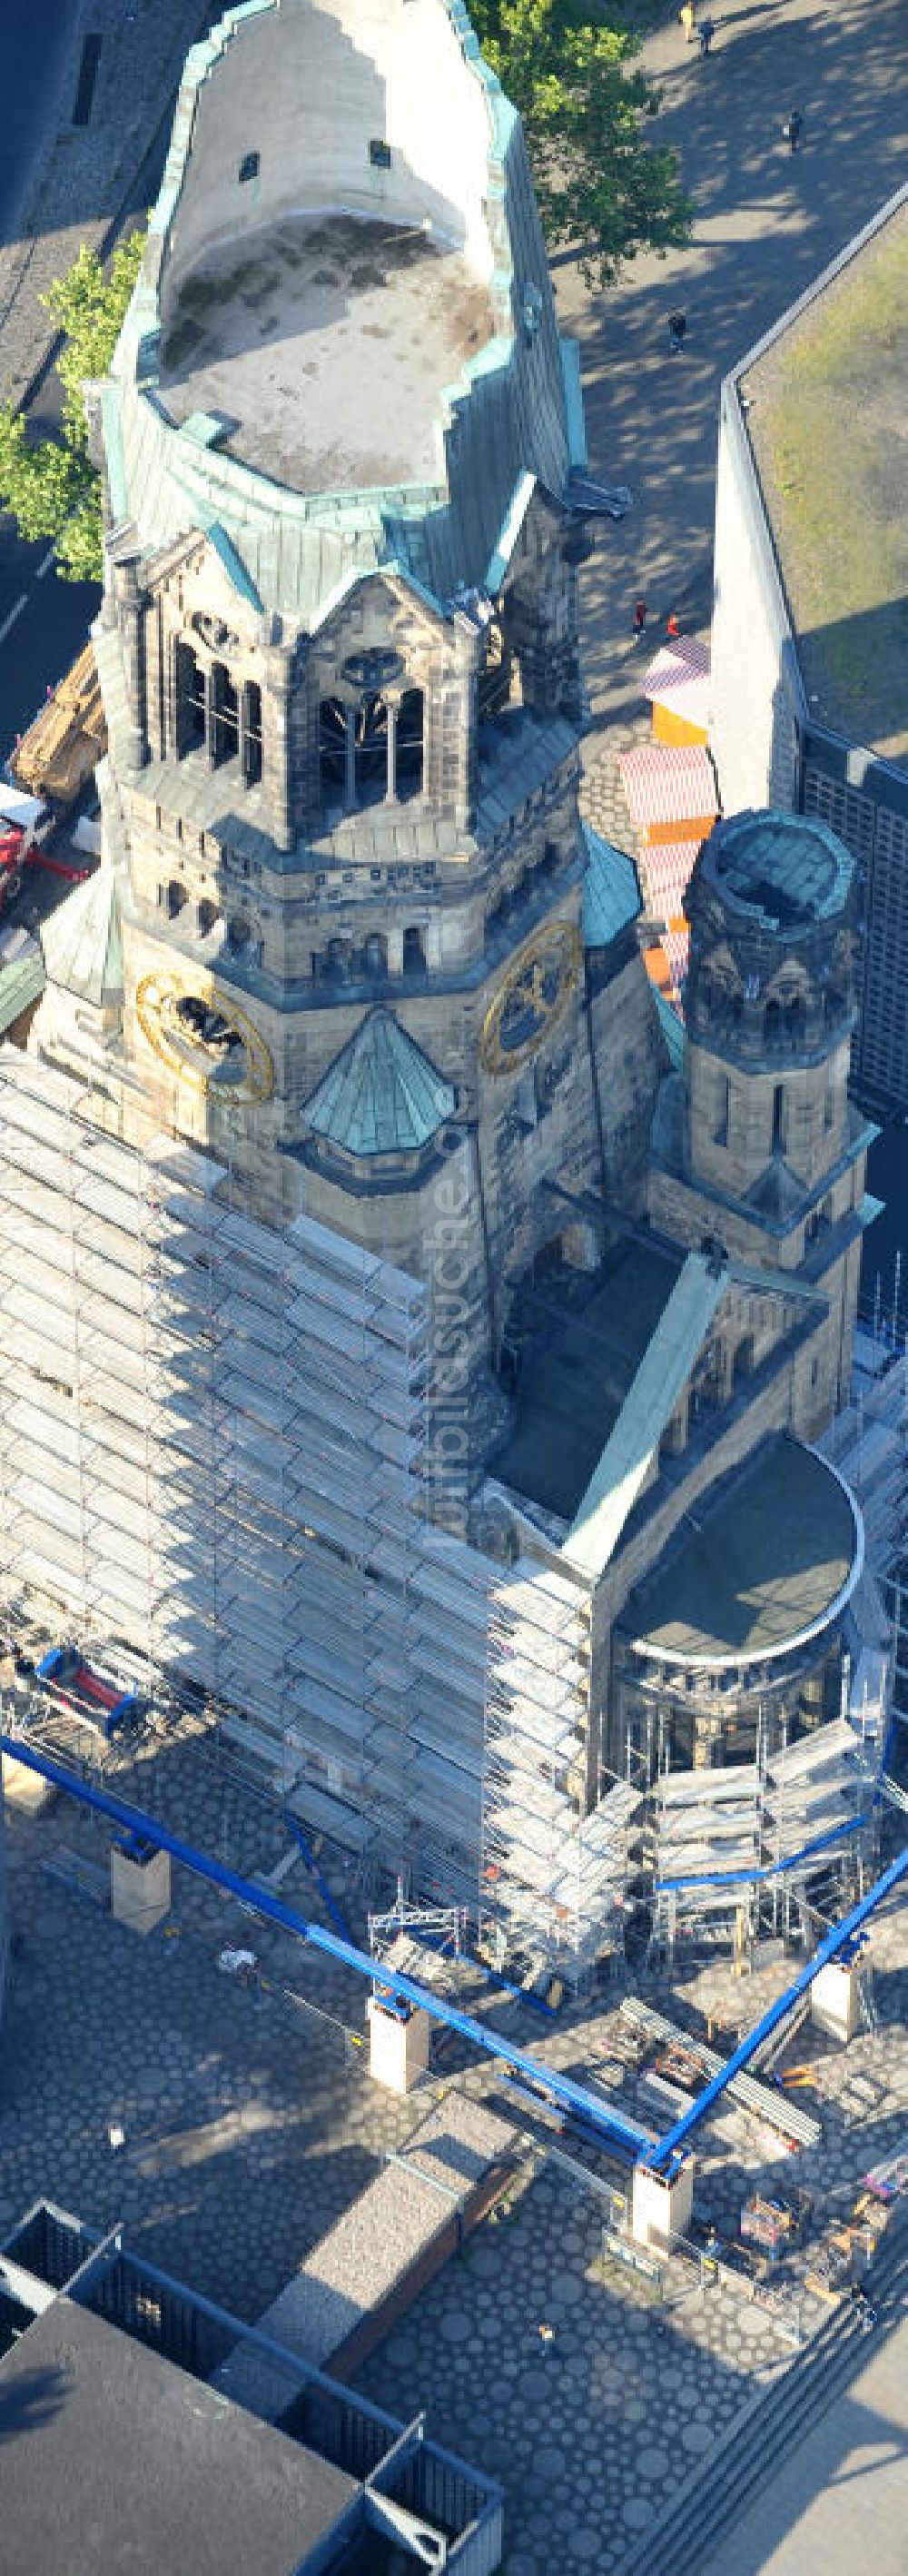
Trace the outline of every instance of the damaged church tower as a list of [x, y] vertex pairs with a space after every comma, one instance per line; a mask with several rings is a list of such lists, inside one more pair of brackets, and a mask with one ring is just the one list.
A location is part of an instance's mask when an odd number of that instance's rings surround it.
[[[44, 934], [47, 982], [25, 1053], [0, 1053], [0, 1234], [16, 1332], [4, 1352], [0, 1476], [7, 1540], [5, 1600], [45, 1602], [83, 1636], [124, 1638], [178, 1689], [193, 1681], [284, 1797], [359, 1852], [472, 1903], [500, 1954], [582, 1965], [614, 1940], [628, 1886], [653, 1867], [641, 1826], [660, 1770], [720, 1759], [726, 1735], [651, 1730], [644, 1707], [659, 1653], [638, 1595], [676, 1545], [690, 1503], [737, 1475], [763, 1478], [750, 1523], [759, 1535], [795, 1450], [822, 1538], [809, 1627], [817, 1655], [796, 1655], [778, 1741], [831, 1714], [861, 1542], [855, 1506], [798, 1437], [813, 1434], [848, 1368], [866, 1140], [847, 1112], [842, 1031], [851, 1005], [849, 861], [835, 858], [835, 1074], [802, 1084], [768, 1075], [762, 1092], [703, 1066], [705, 1039], [743, 999], [736, 1060], [747, 1073], [748, 980], [730, 929], [731, 965], [700, 970], [687, 1073], [673, 1073], [637, 946], [635, 871], [582, 823], [577, 570], [598, 496], [587, 479], [577, 349], [560, 338], [522, 133], [456, 0], [249, 0], [190, 53], [144, 264], [98, 409], [107, 499], [105, 597], [94, 636], [109, 737], [100, 873], [62, 906]], [[793, 976], [778, 1041], [808, 1064], [816, 1011]], [[843, 1215], [846, 1172], [851, 1235], [831, 1266], [809, 1228]], [[822, 937], [808, 905], [801, 947], [819, 977]]]

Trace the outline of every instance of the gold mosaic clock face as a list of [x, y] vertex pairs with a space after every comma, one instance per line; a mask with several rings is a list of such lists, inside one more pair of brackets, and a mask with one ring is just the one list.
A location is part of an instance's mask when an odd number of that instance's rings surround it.
[[562, 920], [541, 928], [520, 951], [485, 1015], [480, 1038], [480, 1059], [484, 1070], [492, 1075], [517, 1070], [535, 1051], [543, 1035], [558, 1019], [577, 984], [582, 956], [580, 935], [574, 924]]
[[256, 1105], [269, 1097], [274, 1087], [274, 1068], [270, 1052], [251, 1019], [210, 976], [181, 974], [166, 968], [147, 975], [138, 986], [136, 1001], [137, 1014], [143, 1034], [170, 1071], [202, 1091], [224, 1099], [225, 1104]]

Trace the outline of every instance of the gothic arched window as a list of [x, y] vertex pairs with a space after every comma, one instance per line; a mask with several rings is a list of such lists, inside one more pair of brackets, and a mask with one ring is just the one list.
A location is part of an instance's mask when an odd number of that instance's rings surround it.
[[413, 688], [403, 693], [397, 710], [393, 792], [402, 800], [422, 793], [424, 773], [424, 699], [422, 690]]
[[331, 802], [344, 797], [346, 785], [347, 759], [347, 711], [342, 701], [335, 697], [322, 700], [319, 711], [319, 751], [321, 800]]
[[361, 806], [384, 801], [389, 791], [388, 707], [383, 697], [374, 692], [366, 692], [355, 709], [354, 722], [356, 805]]
[[262, 738], [262, 708], [261, 689], [257, 683], [247, 681], [243, 691], [242, 749], [244, 780], [247, 786], [255, 785], [261, 780], [263, 765]]
[[393, 798], [406, 799], [422, 792], [424, 769], [424, 700], [422, 690], [409, 689], [396, 701], [389, 701], [378, 691], [365, 691], [356, 703], [332, 696], [321, 700], [319, 711], [320, 794], [322, 803], [352, 811]]
[[478, 682], [478, 713], [480, 725], [493, 721], [509, 703], [511, 680], [511, 653], [505, 638], [501, 616], [496, 612], [485, 626], [483, 659], [480, 666]]
[[237, 758], [239, 743], [239, 707], [238, 694], [225, 664], [214, 663], [210, 675], [211, 699], [212, 755], [216, 766]]
[[190, 644], [178, 639], [175, 661], [176, 701], [176, 746], [178, 758], [205, 744], [207, 720], [205, 674]]

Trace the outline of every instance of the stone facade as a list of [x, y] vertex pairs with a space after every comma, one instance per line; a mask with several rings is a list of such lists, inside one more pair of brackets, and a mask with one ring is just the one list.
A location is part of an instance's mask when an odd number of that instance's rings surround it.
[[[9, 1120], [28, 1143], [0, 1149], [0, 1200], [26, 1225], [39, 1329], [56, 1310], [54, 1241], [66, 1233], [79, 1286], [71, 1371], [50, 1402], [27, 1334], [8, 1385], [8, 1420], [52, 1421], [38, 1499], [17, 1506], [16, 1584], [56, 1590], [70, 1616], [115, 1619], [166, 1670], [193, 1673], [281, 1781], [394, 1867], [431, 1868], [473, 1899], [492, 1844], [500, 1889], [526, 1800], [551, 1833], [551, 1869], [538, 1894], [549, 1947], [567, 1910], [586, 1951], [622, 1871], [602, 1832], [586, 1876], [581, 1832], [624, 1759], [625, 1704], [615, 1628], [694, 1505], [778, 1432], [813, 1437], [848, 1383], [867, 1139], [846, 1098], [855, 977], [853, 868], [831, 834], [805, 825], [789, 851], [785, 819], [744, 817], [743, 857], [723, 826], [702, 853], [688, 897], [692, 954], [684, 1073], [673, 1072], [637, 944], [627, 861], [583, 827], [575, 467], [583, 463], [575, 358], [560, 342], [521, 133], [456, 9], [436, 0], [397, 9], [285, 3], [232, 13], [190, 60], [144, 268], [101, 405], [108, 509], [105, 594], [95, 640], [108, 729], [101, 894], [58, 939]], [[350, 361], [339, 267], [362, 232], [350, 293], [409, 297], [418, 354], [378, 320], [360, 333], [361, 402], [351, 423], [330, 381]], [[393, 480], [417, 396], [431, 416], [434, 480]], [[95, 1307], [122, 1267], [123, 1349], [101, 1376]], [[427, 356], [445, 319], [475, 351], [435, 390]], [[513, 1469], [540, 1372], [565, 1360], [558, 1395]], [[507, 1715], [527, 1683], [526, 1772], [512, 1794]], [[385, 460], [383, 484], [356, 485], [349, 456], [368, 433]], [[598, 1557], [575, 1543], [592, 1489], [610, 1527]], [[258, 310], [261, 261], [303, 321]], [[130, 1502], [129, 1531], [111, 1530], [109, 1495], [119, 1453]], [[298, 465], [282, 479], [270, 466], [289, 405]], [[337, 491], [303, 473], [332, 430]], [[28, 1179], [45, 1100], [55, 1162]], [[412, 102], [442, 64], [447, 88], [421, 122]], [[341, 83], [328, 121], [311, 49]], [[309, 146], [318, 202], [295, 202]], [[48, 1585], [60, 1509], [70, 1553]], [[12, 1428], [0, 1461], [4, 1492], [17, 1482]]]

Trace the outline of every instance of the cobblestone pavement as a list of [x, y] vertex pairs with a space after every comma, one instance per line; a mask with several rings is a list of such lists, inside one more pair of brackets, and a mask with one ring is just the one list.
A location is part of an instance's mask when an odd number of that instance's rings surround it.
[[[788, 2056], [815, 2062], [818, 2090], [796, 2096], [822, 2118], [820, 2145], [792, 2157], [751, 2118], [729, 2107], [696, 2138], [698, 2203], [727, 2243], [737, 2240], [741, 2203], [752, 2189], [785, 2195], [797, 2183], [814, 2197], [814, 2219], [806, 2246], [778, 2276], [779, 2306], [767, 2313], [741, 2289], [700, 2289], [688, 2266], [667, 2267], [664, 2304], [618, 2265], [601, 2266], [602, 2209], [593, 2196], [550, 2165], [539, 2168], [501, 2232], [489, 2227], [423, 2296], [358, 2378], [363, 2391], [406, 2412], [426, 2404], [438, 2437], [472, 2454], [506, 2483], [509, 2576], [550, 2576], [551, 2568], [619, 2570], [626, 2551], [699, 2459], [707, 2470], [713, 2446], [768, 2371], [790, 2357], [792, 2332], [808, 2335], [828, 2311], [804, 2286], [805, 2271], [821, 2260], [828, 2228], [843, 2221], [870, 2164], [908, 2140], [908, 1909], [902, 1904], [873, 1933], [880, 2028], [841, 2050], [808, 2032], [799, 2035]], [[701, 2030], [706, 2013], [720, 2021], [731, 2042], [792, 1978], [792, 1960], [780, 1960], [766, 1973], [738, 1980], [716, 1962], [676, 1989], [646, 1988], [657, 2009]], [[595, 2056], [609, 2052], [611, 2016], [585, 2014], [580, 2006], [574, 2023], [544, 2048], [547, 2059], [596, 2076]], [[540, 2340], [540, 2324], [556, 2327], [552, 2343]]]
[[[47, 1867], [107, 1866], [110, 1828], [61, 1799], [39, 1819], [7, 1816], [16, 1957], [0, 2056], [0, 2230], [45, 2194], [101, 2229], [121, 2218], [135, 2246], [241, 2316], [252, 2319], [426, 2112], [426, 2087], [403, 2103], [371, 2087], [364, 2065], [362, 1987], [342, 1969], [175, 1869], [172, 1924], [141, 1940]], [[425, 2407], [433, 2434], [502, 2478], [507, 2494], [508, 2576], [620, 2568], [627, 2547], [729, 2425], [760, 2377], [789, 2358], [794, 2319], [806, 2334], [826, 2310], [802, 2288], [806, 2256], [791, 2269], [788, 2300], [765, 2309], [732, 2288], [704, 2291], [689, 2261], [668, 2266], [661, 2305], [653, 2284], [603, 2254], [604, 2203], [582, 2171], [555, 2162], [542, 2130], [528, 2133], [506, 2214], [488, 2219], [358, 2375], [364, 2391], [405, 2418]], [[730, 2242], [747, 2192], [806, 2186], [816, 2201], [810, 2260], [872, 2161], [894, 2149], [908, 2131], [908, 1914], [896, 1906], [873, 1934], [880, 2027], [842, 2051], [802, 2031], [793, 2054], [816, 2060], [817, 2092], [798, 2096], [822, 2117], [821, 2145], [794, 2159], [740, 2110], [717, 2114], [697, 2137], [698, 2204]], [[289, 1847], [279, 1816], [219, 1769], [200, 1730], [107, 1757], [111, 1785], [218, 1857], [251, 1874], [268, 1872]], [[738, 1980], [720, 1959], [671, 1983], [648, 1981], [645, 1993], [662, 2012], [697, 2030], [709, 2013], [732, 2041], [791, 1978], [793, 1963], [778, 1956], [762, 1972]], [[615, 2050], [618, 1997], [580, 1999], [554, 2024], [488, 1996], [479, 2008], [547, 2062], [593, 2078]], [[447, 2039], [431, 2084], [455, 2081], [509, 2108], [496, 2068]], [[322, 1863], [356, 1937], [364, 1933], [365, 1895], [339, 1861]], [[254, 1948], [262, 1978], [244, 1989], [217, 1971], [225, 1944]], [[307, 1915], [319, 1906], [301, 1868], [281, 1880], [284, 1897]], [[630, 2074], [618, 2098], [646, 2117]], [[473, 1971], [462, 1967], [458, 1990], [476, 2005]], [[110, 2151], [110, 2123], [124, 2127], [124, 2149]], [[623, 2179], [599, 2159], [600, 2178]]]

